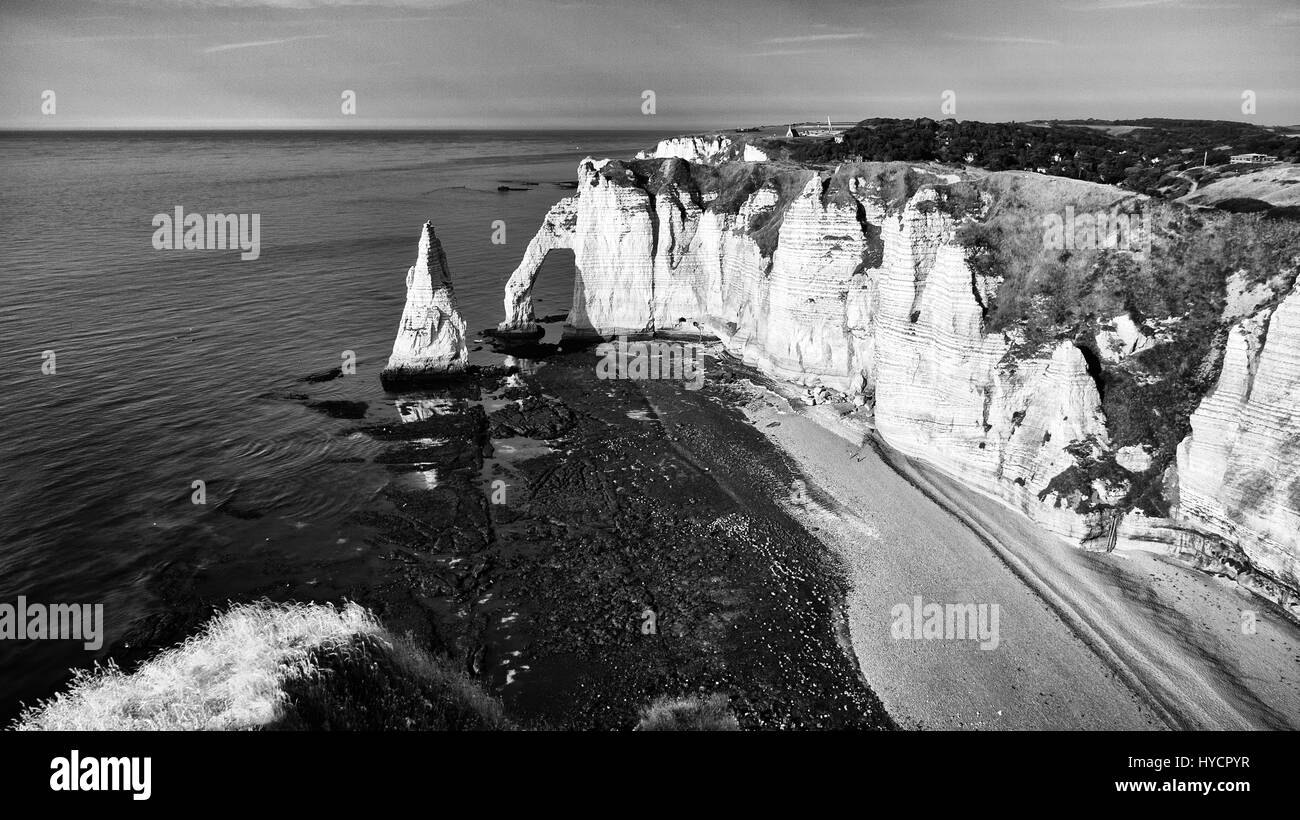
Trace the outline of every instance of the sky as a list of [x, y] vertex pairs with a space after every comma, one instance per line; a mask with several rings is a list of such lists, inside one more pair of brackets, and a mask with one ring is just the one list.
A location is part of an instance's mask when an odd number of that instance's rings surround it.
[[[1300, 125], [1300, 5], [1293, 0], [654, 0], [599, 2], [585, 0], [0, 0], [0, 128], [565, 128], [708, 129], [825, 119], [927, 116], [992, 121], [1050, 118], [1166, 116]], [[1253, 91], [1254, 113], [1243, 112], [1243, 93]], [[346, 91], [354, 92], [354, 113], [344, 113]], [[646, 114], [645, 91], [653, 91], [654, 113]]]

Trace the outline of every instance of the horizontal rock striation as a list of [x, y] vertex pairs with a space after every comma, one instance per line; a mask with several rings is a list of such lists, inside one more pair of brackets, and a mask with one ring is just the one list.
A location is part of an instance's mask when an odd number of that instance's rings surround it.
[[406, 301], [391, 355], [380, 377], [385, 384], [398, 383], [403, 381], [432, 379], [458, 374], [467, 367], [466, 323], [457, 311], [453, 287], [445, 254], [431, 222], [425, 222], [418, 247], [417, 263], [408, 270], [406, 281]]
[[539, 330], [533, 310], [531, 294], [536, 272], [550, 251], [559, 248], [572, 248], [576, 232], [578, 197], [566, 197], [549, 209], [541, 227], [530, 241], [523, 258], [515, 273], [507, 282], [505, 289], [505, 302], [506, 320], [499, 325], [499, 332], [532, 335]]
[[[992, 174], [977, 181], [895, 163], [855, 163], [826, 172], [774, 163], [717, 162], [723, 143], [692, 140], [659, 147], [668, 159], [581, 162], [578, 193], [553, 208], [507, 285], [504, 330], [527, 330], [535, 324], [528, 294], [545, 253], [555, 247], [573, 247], [578, 275], [566, 333], [585, 336], [694, 333], [717, 336], [731, 354], [781, 380], [848, 394], [890, 446], [941, 469], [1073, 540], [1112, 548], [1126, 512], [1145, 513], [1130, 496], [1140, 478], [1159, 489], [1166, 464], [1170, 486], [1182, 482], [1180, 502], [1152, 514], [1171, 527], [1163, 537], [1144, 523], [1143, 538], [1172, 541], [1174, 529], [1185, 528], [1240, 542], [1257, 568], [1288, 585], [1299, 586], [1300, 502], [1297, 480], [1300, 417], [1292, 418], [1300, 375], [1300, 297], [1293, 296], [1269, 318], [1233, 330], [1219, 386], [1192, 417], [1192, 432], [1177, 453], [1156, 462], [1157, 443], [1115, 442], [1103, 404], [1102, 365], [1122, 369], [1169, 338], [1140, 328], [1141, 318], [1112, 311], [1077, 335], [990, 322], [1004, 281], [982, 264], [958, 234], [1008, 191], [1037, 187], [1035, 174]], [[1056, 179], [1044, 184], [1033, 207], [1068, 196], [1115, 203], [1126, 195], [1114, 188]], [[1122, 255], [1124, 264], [1141, 265], [1140, 255]]]
[[1240, 547], [1254, 566], [1277, 578], [1300, 578], [1300, 557], [1295, 546], [1300, 528], [1300, 418], [1300, 310], [1300, 292], [1292, 292], [1280, 305], [1237, 323], [1231, 330], [1218, 383], [1192, 416], [1192, 432], [1178, 449], [1179, 518]]

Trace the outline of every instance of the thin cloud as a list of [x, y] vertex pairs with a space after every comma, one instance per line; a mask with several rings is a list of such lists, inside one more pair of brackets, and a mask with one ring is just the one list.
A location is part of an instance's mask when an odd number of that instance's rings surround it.
[[748, 53], [741, 56], [749, 57], [763, 57], [786, 56], [821, 53], [815, 49], [788, 49], [786, 50], [776, 50]]
[[407, 16], [383, 17], [367, 17], [355, 20], [349, 21], [349, 25], [381, 23], [403, 23], [425, 21], [438, 21], [443, 22], [451, 20], [476, 20], [481, 18], [471, 15], [465, 15], [439, 14], [435, 15], [425, 14], [414, 14]]
[[1216, 11], [1242, 8], [1241, 4], [1233, 2], [1189, 2], [1189, 0], [1101, 0], [1088, 5], [1067, 6], [1068, 10], [1081, 12], [1104, 11], [1117, 11], [1137, 9], [1165, 7], [1188, 11]]
[[1101, 1], [1081, 6], [1070, 6], [1071, 10], [1078, 11], [1105, 11], [1160, 6], [1181, 5], [1182, 0], [1099, 0]]
[[153, 33], [151, 34], [106, 34], [35, 39], [19, 41], [24, 45], [53, 45], [101, 42], [159, 40], [164, 41], [200, 37], [205, 35], [191, 34]]
[[760, 41], [760, 44], [789, 44], [834, 41], [852, 40], [869, 38], [870, 34], [862, 32], [819, 34], [776, 37]]
[[989, 36], [954, 34], [946, 35], [951, 39], [974, 42], [1004, 44], [1062, 45], [1061, 41], [1053, 39], [1047, 39], [1011, 36]]
[[216, 53], [240, 49], [278, 45], [298, 41], [327, 38], [329, 35], [304, 35], [275, 39], [218, 45], [203, 49], [204, 54]]
[[474, 0], [127, 0], [135, 5], [161, 5], [185, 8], [264, 8], [309, 9], [367, 6], [372, 7], [393, 7], [431, 9], [448, 7], [463, 4]]

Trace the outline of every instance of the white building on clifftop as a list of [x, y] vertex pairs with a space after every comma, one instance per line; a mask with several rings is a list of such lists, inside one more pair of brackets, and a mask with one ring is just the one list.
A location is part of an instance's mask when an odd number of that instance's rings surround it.
[[1278, 157], [1271, 155], [1267, 155], [1255, 153], [1249, 153], [1245, 154], [1233, 155], [1230, 158], [1230, 164], [1264, 164], [1278, 162]]

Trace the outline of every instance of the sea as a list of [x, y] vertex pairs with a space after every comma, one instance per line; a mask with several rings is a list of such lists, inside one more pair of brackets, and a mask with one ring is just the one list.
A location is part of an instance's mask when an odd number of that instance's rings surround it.
[[[423, 222], [431, 219], [446, 252], [461, 311], [472, 331], [493, 327], [503, 318], [502, 288], [549, 207], [570, 193], [583, 157], [629, 157], [669, 134], [657, 132], [656, 131], [0, 133], [0, 603], [103, 605], [103, 646], [90, 651], [77, 641], [0, 639], [0, 725], [65, 684], [71, 671], [107, 661], [109, 648], [172, 602], [159, 594], [170, 572], [201, 579], [192, 592], [206, 600], [339, 600], [378, 570], [351, 518], [389, 480], [384, 468], [369, 462], [379, 445], [301, 398], [367, 403], [367, 421], [397, 416], [394, 398], [378, 380], [392, 347]], [[157, 217], [182, 213], [257, 215], [259, 256], [245, 260], [239, 249], [156, 249]], [[538, 314], [567, 310], [574, 289], [572, 252], [549, 256], [534, 291]], [[500, 360], [484, 345], [470, 359], [485, 364]], [[347, 365], [356, 366], [335, 379], [306, 381]]]

